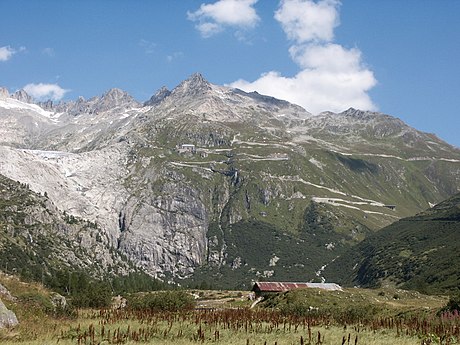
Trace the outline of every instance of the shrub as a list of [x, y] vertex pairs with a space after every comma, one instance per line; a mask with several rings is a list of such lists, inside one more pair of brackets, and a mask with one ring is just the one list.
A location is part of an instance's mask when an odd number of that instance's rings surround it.
[[33, 291], [34, 292], [27, 292], [22, 294], [18, 297], [21, 303], [28, 305], [28, 308], [32, 308], [37, 309], [47, 314], [51, 314], [54, 310], [54, 306], [52, 305], [51, 301], [48, 297], [41, 293]]
[[141, 310], [170, 311], [186, 310], [194, 307], [194, 301], [192, 297], [187, 293], [183, 291], [161, 291], [163, 292], [150, 293], [139, 295], [132, 296], [128, 297], [128, 306], [133, 309], [137, 310]]
[[67, 303], [64, 305], [57, 305], [53, 304], [52, 298], [45, 293], [34, 290], [18, 293], [18, 300], [19, 304], [23, 305], [30, 312], [36, 315], [45, 316], [43, 315], [51, 316], [57, 318], [73, 318], [77, 316], [75, 308], [69, 303]]
[[105, 308], [110, 306], [111, 302], [112, 295], [110, 287], [106, 283], [97, 281], [98, 282], [90, 282], [87, 287], [76, 292], [72, 294], [72, 302], [74, 306], [78, 307], [101, 308]]
[[460, 293], [459, 295], [450, 297], [450, 298], [447, 304], [442, 310], [443, 311], [455, 312], [454, 311], [460, 312]]

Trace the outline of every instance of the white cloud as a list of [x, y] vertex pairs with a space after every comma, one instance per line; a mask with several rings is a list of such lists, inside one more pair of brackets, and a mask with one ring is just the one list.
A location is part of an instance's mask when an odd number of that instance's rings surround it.
[[66, 89], [61, 88], [58, 84], [42, 84], [44, 83], [35, 84], [31, 83], [23, 87], [26, 92], [33, 97], [38, 100], [45, 100], [50, 99], [56, 101], [62, 99], [66, 93], [70, 91]]
[[9, 46], [2, 46], [4, 47], [0, 47], [0, 61], [6, 61], [10, 59], [16, 52], [17, 51]]
[[2, 46], [4, 47], [0, 47], [0, 61], [6, 61], [10, 59], [13, 55], [19, 52], [25, 52], [27, 51], [26, 47], [22, 46], [18, 48], [20, 49], [15, 49], [9, 46]]
[[197, 24], [196, 27], [200, 32], [203, 37], [206, 38], [210, 37], [222, 31], [223, 31], [223, 27], [220, 25], [216, 23], [210, 22], [202, 22], [204, 23]]
[[293, 77], [284, 77], [277, 72], [273, 71], [263, 74], [260, 78], [253, 82], [248, 82], [243, 80], [239, 80], [231, 84], [231, 86], [250, 92], [256, 90], [260, 93], [283, 99], [302, 106], [309, 111], [316, 114], [326, 110], [339, 112], [352, 106], [359, 109], [365, 109], [372, 110], [376, 108], [372, 101], [366, 92], [375, 85], [375, 79], [372, 73], [367, 70], [344, 72], [339, 73], [317, 69], [304, 69]]
[[279, 9], [275, 12], [275, 19], [279, 21], [288, 38], [293, 41], [293, 45], [288, 49], [291, 57], [299, 66], [299, 71], [294, 77], [286, 77], [275, 71], [262, 74], [260, 78], [252, 82], [241, 80], [233, 82], [231, 86], [250, 92], [255, 90], [260, 93], [269, 95], [298, 104], [313, 113], [319, 113], [327, 110], [339, 112], [351, 107], [367, 110], [377, 110], [375, 106], [367, 92], [375, 86], [377, 82], [372, 72], [363, 64], [361, 51], [356, 48], [348, 49], [333, 42], [333, 29], [337, 26], [339, 21], [337, 10], [340, 2], [332, 0], [323, 0], [316, 2], [309, 0], [281, 0]]
[[260, 19], [253, 6], [257, 3], [258, 0], [220, 0], [212, 4], [201, 4], [200, 8], [196, 11], [187, 13], [188, 19], [194, 21], [198, 22], [196, 27], [200, 32], [203, 37], [209, 37], [222, 31], [226, 26], [230, 26], [240, 28], [250, 28], [255, 26]]
[[323, 0], [318, 2], [301, 0], [283, 0], [280, 7], [275, 13], [275, 19], [280, 23], [288, 38], [299, 43], [303, 43], [309, 41], [330, 41], [334, 38], [333, 30], [339, 23], [339, 18], [337, 9], [340, 3], [335, 0]]
[[301, 67], [307, 69], [316, 69], [339, 73], [343, 71], [358, 71], [361, 67], [361, 51], [355, 48], [347, 49], [338, 44], [328, 43], [326, 44], [312, 44], [301, 46], [292, 46], [289, 51], [294, 61]]

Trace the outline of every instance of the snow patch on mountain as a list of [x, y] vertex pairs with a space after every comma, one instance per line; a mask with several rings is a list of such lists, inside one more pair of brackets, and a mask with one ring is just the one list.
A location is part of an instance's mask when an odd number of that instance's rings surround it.
[[58, 117], [56, 113], [44, 110], [42, 108], [35, 104], [25, 103], [12, 98], [7, 98], [3, 99], [0, 99], [0, 108], [9, 109], [17, 109], [29, 111], [32, 111], [45, 117], [49, 119], [56, 120], [56, 117]]

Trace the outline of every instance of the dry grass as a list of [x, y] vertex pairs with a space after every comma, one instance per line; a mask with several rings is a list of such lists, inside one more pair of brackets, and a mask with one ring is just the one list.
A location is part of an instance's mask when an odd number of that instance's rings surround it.
[[[217, 328], [212, 325], [196, 324], [188, 320], [174, 323], [171, 328], [171, 323], [165, 321], [159, 322], [150, 328], [150, 334], [143, 339], [134, 340], [126, 335], [135, 332], [146, 334], [139, 331], [141, 329], [147, 329], [145, 323], [135, 320], [121, 320], [110, 325], [101, 325], [100, 320], [86, 315], [69, 324], [56, 322], [54, 330], [37, 333], [35, 339], [28, 339], [13, 337], [15, 331], [10, 331], [12, 336], [10, 339], [3, 337], [1, 343], [5, 345], [29, 345], [60, 344], [64, 345], [77, 344], [83, 345], [108, 344], [126, 344], [130, 345], [147, 344], [181, 345], [192, 344], [220, 344], [225, 345], [248, 344], [260, 345], [267, 344], [325, 344], [341, 344], [344, 338], [346, 344], [358, 344], [379, 345], [390, 344], [399, 345], [420, 344], [420, 338], [415, 336], [398, 336], [396, 331], [385, 330], [373, 331], [366, 329], [355, 327], [344, 328], [335, 326], [314, 326], [310, 328], [297, 328], [281, 326], [272, 330], [269, 323], [262, 323], [262, 330], [257, 331], [243, 328], [238, 330], [225, 328]], [[78, 337], [86, 333], [87, 337]]]
[[[0, 344], [9, 345], [49, 345], [54, 344], [71, 345], [122, 344], [132, 345], [147, 344], [182, 345], [188, 344], [255, 345], [325, 344], [337, 345], [382, 345], [392, 344], [396, 345], [423, 344], [425, 340], [444, 345], [459, 344], [460, 316], [449, 316], [443, 319], [437, 317], [433, 311], [445, 304], [446, 298], [425, 296], [416, 293], [387, 288], [383, 290], [372, 290], [350, 289], [340, 293], [310, 293], [311, 303], [317, 298], [324, 305], [328, 301], [339, 306], [343, 303], [353, 305], [374, 303], [388, 307], [395, 312], [390, 316], [385, 313], [372, 319], [355, 322], [320, 314], [297, 316], [283, 314], [274, 310], [261, 309], [249, 310], [248, 292], [224, 291], [190, 291], [198, 297], [197, 302], [215, 308], [211, 310], [197, 310], [177, 312], [164, 312], [113, 310], [100, 311], [92, 310], [80, 310], [76, 318], [55, 318], [48, 315], [36, 305], [31, 308], [18, 299], [8, 302], [8, 306], [17, 313], [20, 325], [12, 329], [0, 330]], [[49, 296], [49, 292], [38, 284], [25, 284], [12, 277], [0, 276], [0, 282], [8, 288], [15, 297], [27, 294]], [[423, 310], [422, 318], [407, 313], [407, 311]], [[395, 315], [404, 313], [404, 319]]]
[[[1, 343], [6, 345], [21, 344], [39, 345], [46, 344], [76, 344], [80, 345], [113, 344], [163, 344], [167, 345], [198, 344], [220, 344], [224, 345], [249, 344], [259, 345], [268, 344], [317, 344], [357, 344], [378, 345], [389, 344], [400, 345], [421, 344], [424, 339], [440, 344], [458, 344], [459, 317], [448, 327], [438, 329], [439, 324], [417, 324], [410, 320], [405, 322], [394, 319], [385, 319], [378, 322], [356, 325], [341, 325], [333, 324], [326, 318], [284, 316], [279, 313], [265, 310], [253, 311], [247, 309], [205, 310], [184, 311], [179, 313], [151, 312], [132, 312], [127, 310], [115, 311], [82, 311], [76, 320], [56, 320], [47, 323], [53, 327], [46, 327], [36, 333], [30, 332], [26, 334], [18, 335], [19, 329], [2, 332]], [[456, 329], [456, 335], [448, 338], [434, 335], [436, 330], [445, 336]]]

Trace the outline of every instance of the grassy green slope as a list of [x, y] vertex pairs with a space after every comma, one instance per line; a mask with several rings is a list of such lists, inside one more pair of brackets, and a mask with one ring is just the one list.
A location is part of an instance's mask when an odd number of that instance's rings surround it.
[[351, 249], [328, 267], [326, 271], [326, 276], [331, 279], [347, 285], [376, 286], [387, 283], [395, 284], [404, 288], [417, 290], [429, 293], [444, 293], [448, 291], [458, 292], [460, 281], [460, 193], [455, 196], [416, 216], [403, 219], [388, 226]]

